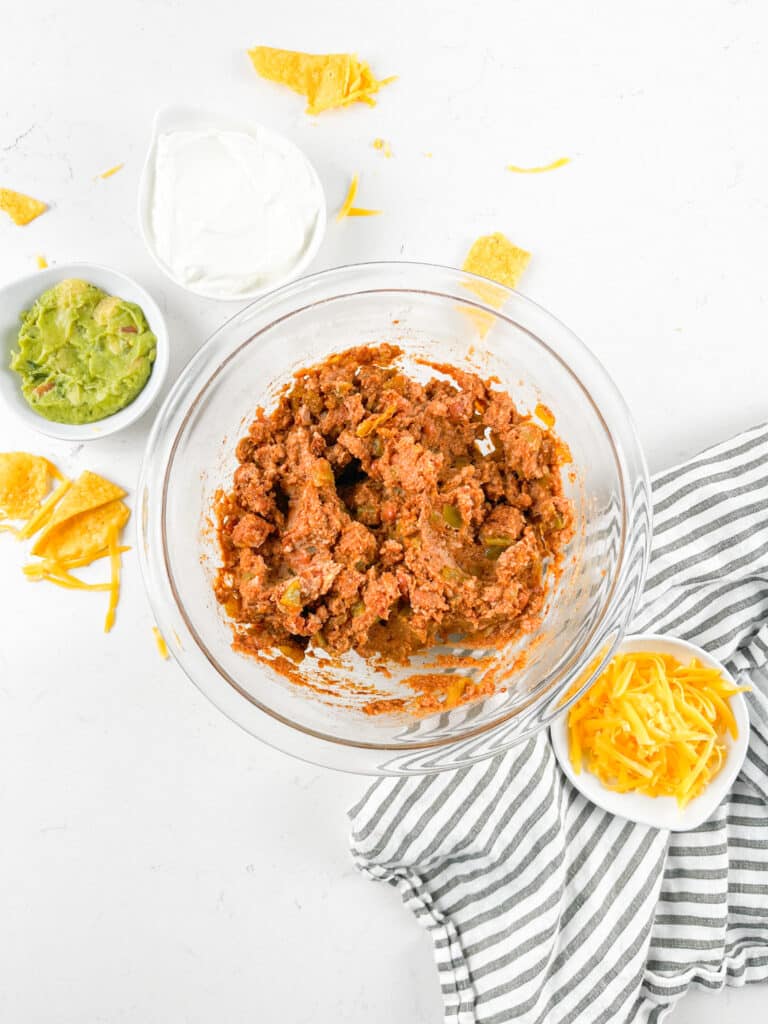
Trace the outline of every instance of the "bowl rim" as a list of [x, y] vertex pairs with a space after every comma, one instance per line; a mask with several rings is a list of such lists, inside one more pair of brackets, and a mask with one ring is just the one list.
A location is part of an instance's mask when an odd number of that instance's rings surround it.
[[[35, 289], [38, 297], [58, 282], [74, 277], [86, 280], [120, 298], [119, 289], [126, 286], [142, 296], [138, 302], [156, 339], [156, 357], [148, 380], [137, 396], [126, 406], [107, 417], [85, 424], [66, 424], [46, 419], [32, 410], [22, 395], [17, 374], [6, 365], [2, 366], [2, 373], [11, 377], [16, 396], [13, 400], [5, 396], [5, 405], [20, 422], [39, 433], [58, 440], [83, 442], [102, 439], [126, 428], [143, 416], [153, 403], [163, 386], [168, 372], [170, 360], [170, 337], [166, 318], [160, 306], [147, 289], [131, 276], [106, 265], [87, 261], [66, 261], [16, 278], [0, 286], [0, 307], [4, 303], [6, 296], [28, 285], [40, 285]], [[25, 310], [17, 309], [17, 318]]]
[[[142, 466], [139, 493], [146, 500], [154, 450], [159, 443], [164, 419], [190, 380], [203, 380], [176, 420], [171, 444], [166, 443], [165, 463], [160, 486], [160, 532], [164, 578], [184, 627], [221, 682], [227, 684], [230, 691], [292, 732], [338, 749], [403, 754], [453, 747], [500, 728], [511, 719], [524, 720], [540, 707], [543, 698], [566, 677], [568, 683], [583, 664], [578, 652], [571, 653], [557, 666], [558, 676], [548, 686], [489, 721], [457, 735], [404, 744], [362, 742], [334, 736], [292, 721], [243, 690], [216, 661], [190, 621], [175, 585], [166, 542], [166, 515], [168, 488], [176, 452], [187, 422], [213, 382], [235, 355], [274, 325], [308, 309], [345, 298], [366, 293], [393, 293], [428, 294], [455, 301], [457, 297], [444, 290], [415, 286], [339, 287], [330, 296], [296, 304], [280, 316], [267, 318], [241, 341], [231, 342], [211, 373], [197, 375], [198, 368], [208, 362], [220, 336], [236, 327], [237, 321], [251, 319], [261, 306], [287, 299], [316, 285], [355, 275], [398, 270], [415, 274], [453, 275], [455, 279], [488, 283], [486, 279], [454, 268], [411, 261], [396, 260], [367, 262], [336, 267], [293, 282], [252, 303], [227, 320], [206, 342], [176, 381], [153, 425]], [[620, 583], [627, 570], [625, 555], [633, 495], [628, 493], [629, 477], [622, 452], [589, 390], [564, 357], [526, 325], [472, 297], [460, 295], [461, 304], [486, 311], [524, 331], [564, 367], [591, 404], [609, 440], [621, 488], [621, 528], [620, 553], [610, 591], [581, 649], [587, 649], [610, 612]], [[650, 494], [647, 468], [632, 421], [622, 397], [604, 367], [575, 334], [541, 305], [499, 284], [500, 293], [567, 334], [589, 366], [590, 374], [601, 378], [622, 413], [623, 427], [631, 434], [637, 481], [645, 496], [646, 512]], [[625, 624], [601, 647], [599, 662], [594, 659], [565, 699], [550, 703], [546, 716], [535, 731], [545, 728], [554, 717], [576, 700], [605, 665], [623, 635]], [[153, 588], [155, 575], [149, 554], [149, 514], [140, 520], [140, 561], [149, 598], [158, 617], [165, 613]], [[187, 675], [221, 710], [250, 733], [265, 738], [240, 721], [235, 710], [221, 705], [229, 702], [211, 695], [209, 688], [191, 673], [180, 654], [174, 653]], [[623, 615], [626, 624], [642, 589], [650, 544], [650, 524], [648, 520], [639, 576], [635, 581], [630, 610]], [[465, 764], [485, 758], [487, 754], [467, 757]], [[532, 733], [528, 732], [505, 744], [507, 748]], [[374, 774], [397, 773], [375, 768]], [[285, 746], [265, 739], [283, 750]]]
[[[327, 197], [320, 177], [313, 163], [303, 149], [288, 136], [259, 121], [216, 112], [186, 104], [171, 104], [158, 107], [153, 117], [150, 141], [142, 167], [137, 198], [137, 217], [140, 233], [146, 249], [156, 265], [174, 285], [195, 296], [223, 302], [248, 302], [265, 296], [300, 278], [316, 257], [325, 237], [327, 226]], [[174, 125], [216, 125], [223, 129], [251, 134], [256, 130], [274, 138], [281, 144], [295, 151], [307, 166], [318, 194], [317, 218], [310, 241], [300, 258], [286, 273], [264, 286], [232, 295], [228, 295], [186, 284], [176, 277], [157, 251], [151, 226], [151, 198], [154, 181], [154, 160], [159, 136], [167, 131], [178, 130]]]
[[[568, 714], [564, 712], [550, 727], [552, 747], [561, 769], [572, 785], [588, 800], [599, 808], [624, 819], [653, 828], [674, 832], [688, 831], [698, 827], [711, 816], [730, 790], [743, 765], [749, 744], [750, 720], [748, 705], [743, 693], [737, 693], [728, 699], [739, 729], [737, 738], [729, 743], [725, 762], [718, 773], [698, 796], [694, 797], [683, 809], [678, 808], [673, 798], [655, 798], [631, 792], [619, 793], [608, 789], [587, 768], [577, 775], [570, 761], [567, 724]], [[674, 656], [683, 652], [720, 671], [727, 681], [734, 686], [739, 685], [727, 667], [704, 648], [682, 638], [656, 633], [631, 633], [626, 635], [616, 649], [616, 654], [648, 649], [647, 645], [665, 648]], [[665, 808], [671, 813], [677, 812], [679, 820], [672, 823], [661, 823], [661, 811]]]

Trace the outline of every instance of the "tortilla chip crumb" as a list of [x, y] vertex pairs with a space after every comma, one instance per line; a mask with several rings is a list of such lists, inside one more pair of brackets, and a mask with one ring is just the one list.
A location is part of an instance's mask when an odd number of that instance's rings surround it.
[[0, 188], [0, 210], [8, 213], [14, 222], [20, 226], [26, 225], [38, 217], [48, 209], [47, 204], [31, 197], [8, 189]]
[[545, 165], [530, 167], [523, 167], [511, 164], [507, 165], [506, 169], [514, 173], [525, 174], [542, 173], [554, 170], [567, 165], [571, 159], [567, 157], [563, 157]]
[[427, 158], [431, 158], [433, 157], [433, 153], [430, 151], [431, 152], [426, 152], [422, 155]]
[[372, 144], [374, 149], [381, 151], [386, 158], [391, 158], [393, 154], [390, 144], [385, 140], [381, 138], [376, 138]]
[[157, 626], [153, 626], [152, 630], [155, 640], [158, 652], [163, 659], [166, 660], [170, 657], [168, 648], [166, 642]]
[[45, 269], [49, 266], [47, 259], [42, 255], [38, 255], [36, 258], [36, 264], [39, 269]]
[[114, 175], [120, 171], [124, 167], [124, 163], [120, 163], [97, 175], [97, 179], [106, 179]]
[[464, 270], [497, 282], [510, 288], [516, 287], [531, 258], [531, 253], [516, 246], [500, 232], [497, 232], [477, 239], [471, 247], [463, 265]]
[[313, 54], [260, 46], [247, 51], [256, 72], [265, 79], [285, 85], [308, 100], [307, 113], [318, 114], [326, 110], [346, 106], [357, 101], [371, 106], [375, 105], [374, 95], [385, 85], [393, 81], [394, 77], [376, 80], [367, 62], [361, 61], [353, 54]]

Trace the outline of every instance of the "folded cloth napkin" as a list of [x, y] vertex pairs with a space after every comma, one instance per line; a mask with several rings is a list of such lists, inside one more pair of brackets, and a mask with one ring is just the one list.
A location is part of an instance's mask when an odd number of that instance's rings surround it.
[[659, 1022], [692, 983], [712, 989], [768, 979], [768, 424], [738, 436], [653, 479], [654, 537], [646, 590], [632, 630], [668, 633], [698, 643], [725, 662], [741, 682], [750, 681], [751, 740], [745, 765], [731, 793], [707, 822], [692, 832], [670, 834], [627, 822], [594, 807], [571, 786], [559, 770], [546, 732], [487, 762], [439, 775], [377, 780], [352, 812], [352, 851], [358, 868], [373, 879], [388, 881], [432, 936], [447, 1020], [450, 1024]]

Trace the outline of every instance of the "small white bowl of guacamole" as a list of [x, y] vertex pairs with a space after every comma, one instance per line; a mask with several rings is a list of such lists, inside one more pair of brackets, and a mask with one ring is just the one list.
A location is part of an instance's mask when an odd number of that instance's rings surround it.
[[104, 437], [134, 423], [151, 405], [164, 383], [169, 361], [169, 340], [164, 316], [151, 296], [133, 280], [118, 272], [96, 264], [74, 263], [48, 268], [0, 288], [0, 400], [32, 429], [57, 439], [81, 441]]

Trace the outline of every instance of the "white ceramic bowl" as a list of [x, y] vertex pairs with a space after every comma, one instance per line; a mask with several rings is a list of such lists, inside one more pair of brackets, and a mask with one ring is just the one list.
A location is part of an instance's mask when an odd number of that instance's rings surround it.
[[[101, 438], [120, 430], [137, 420], [150, 407], [161, 388], [167, 373], [169, 361], [169, 337], [165, 319], [155, 300], [135, 281], [123, 274], [101, 265], [86, 263], [68, 263], [55, 266], [15, 281], [0, 288], [0, 401], [30, 428], [50, 437], [72, 441], [85, 441]], [[82, 279], [114, 295], [140, 306], [157, 340], [156, 359], [145, 387], [131, 403], [116, 413], [96, 422], [78, 425], [59, 423], [48, 420], [34, 411], [27, 403], [22, 392], [20, 376], [9, 368], [11, 350], [15, 347], [22, 313], [31, 307], [41, 294], [59, 282], [70, 278]]]
[[[551, 726], [551, 737], [555, 753], [562, 769], [572, 784], [591, 802], [615, 815], [652, 827], [673, 831], [686, 831], [696, 828], [709, 818], [731, 788], [743, 764], [748, 747], [750, 724], [747, 703], [740, 692], [729, 700], [738, 728], [738, 738], [726, 737], [727, 757], [720, 771], [701, 793], [681, 809], [673, 797], [651, 797], [636, 793], [619, 793], [608, 789], [585, 767], [577, 776], [569, 757], [568, 711]], [[717, 669], [733, 686], [737, 685], [723, 665], [702, 649], [686, 641], [654, 634], [626, 636], [615, 653], [652, 652], [667, 654], [686, 662], [695, 657], [705, 666]]]
[[[160, 109], [155, 115], [150, 143], [141, 176], [138, 204], [138, 220], [143, 239], [152, 257], [166, 276], [181, 288], [203, 297], [227, 301], [243, 301], [257, 298], [301, 277], [315, 258], [325, 235], [327, 216], [325, 193], [316, 170], [304, 153], [289, 139], [256, 122], [248, 122], [226, 115], [217, 114], [182, 106], [170, 106]], [[236, 131], [271, 139], [276, 149], [297, 153], [306, 165], [317, 191], [317, 219], [312, 237], [303, 254], [289, 271], [260, 287], [230, 295], [220, 293], [180, 281], [159, 255], [152, 227], [152, 198], [154, 187], [154, 166], [158, 136], [171, 131], [202, 129]]]

